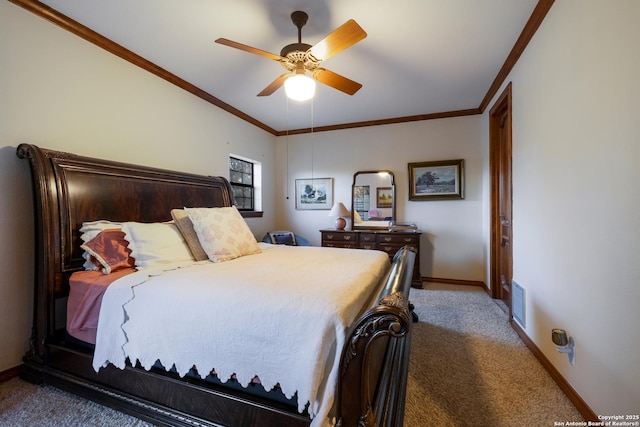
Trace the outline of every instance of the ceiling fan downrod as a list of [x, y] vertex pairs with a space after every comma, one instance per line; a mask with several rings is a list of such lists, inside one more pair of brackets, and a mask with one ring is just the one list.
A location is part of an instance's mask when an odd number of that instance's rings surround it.
[[[294, 62], [304, 60], [303, 56], [305, 52], [309, 50], [312, 46], [301, 41], [301, 34], [302, 28], [307, 22], [308, 16], [305, 12], [301, 11], [294, 11], [291, 15], [291, 19], [293, 23], [298, 29], [298, 42], [285, 46], [281, 51], [280, 56], [284, 58], [288, 58]], [[298, 53], [299, 51], [300, 55], [296, 55], [296, 57], [289, 57], [289, 54], [294, 54]]]
[[293, 23], [298, 29], [298, 43], [302, 43], [301, 40], [301, 35], [302, 27], [306, 24], [308, 19], [308, 15], [305, 12], [301, 11], [294, 11], [291, 15], [291, 19]]

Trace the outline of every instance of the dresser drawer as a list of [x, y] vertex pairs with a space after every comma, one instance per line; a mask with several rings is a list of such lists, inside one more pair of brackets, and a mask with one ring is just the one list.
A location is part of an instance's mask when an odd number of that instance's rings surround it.
[[377, 249], [388, 253], [390, 257], [393, 257], [396, 253], [396, 252], [406, 245], [404, 244], [378, 244]]
[[398, 250], [407, 245], [419, 248], [419, 242], [420, 234], [408, 234], [404, 233], [400, 234], [391, 233], [377, 234], [378, 249], [388, 253], [390, 257], [394, 256]]
[[356, 241], [349, 242], [343, 241], [331, 241], [323, 240], [322, 245], [324, 247], [346, 248], [356, 249], [358, 246]]
[[390, 233], [386, 234], [381, 234], [377, 236], [379, 244], [390, 245], [416, 245], [419, 241], [420, 235], [416, 234], [399, 234]]
[[323, 232], [322, 234], [323, 242], [357, 242], [357, 238], [356, 233], [352, 232]]
[[378, 249], [377, 240], [377, 234], [373, 233], [360, 233], [359, 236], [359, 245], [358, 247], [362, 249]]

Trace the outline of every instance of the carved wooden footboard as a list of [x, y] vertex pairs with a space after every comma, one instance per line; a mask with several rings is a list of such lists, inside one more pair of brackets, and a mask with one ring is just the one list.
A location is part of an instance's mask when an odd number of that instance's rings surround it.
[[412, 320], [408, 298], [416, 252], [413, 247], [406, 246], [399, 250], [394, 257], [391, 269], [377, 304], [362, 316], [352, 327], [341, 359], [340, 376], [338, 382], [337, 410], [339, 427], [354, 426], [403, 426], [406, 387], [410, 349]]
[[[35, 241], [35, 270], [34, 315], [30, 349], [24, 358], [20, 376], [30, 381], [47, 383], [157, 424], [171, 426], [253, 426], [258, 427], [309, 426], [310, 417], [298, 413], [295, 405], [195, 378], [182, 378], [163, 370], [146, 371], [133, 365], [121, 370], [110, 366], [97, 372], [92, 369], [92, 351], [72, 344], [65, 336], [64, 314], [70, 274], [83, 268], [78, 231], [83, 222], [107, 218], [117, 221], [157, 222], [170, 220], [170, 209], [188, 206], [224, 207], [234, 204], [230, 187], [225, 178], [204, 176], [84, 157], [23, 144], [17, 150], [18, 157], [29, 160], [34, 195]], [[342, 354], [335, 412], [339, 426], [402, 426], [411, 332], [411, 318], [408, 299], [415, 254], [411, 248], [403, 248], [397, 254], [388, 273], [381, 284], [377, 302], [350, 327], [347, 342]]]

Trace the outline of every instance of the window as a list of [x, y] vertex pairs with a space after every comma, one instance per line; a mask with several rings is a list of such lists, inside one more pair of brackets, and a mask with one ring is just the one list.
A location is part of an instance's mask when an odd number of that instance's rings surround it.
[[229, 179], [237, 208], [241, 211], [254, 211], [260, 209], [259, 194], [260, 196], [260, 163], [242, 157], [231, 155], [229, 161]]
[[364, 186], [353, 186], [353, 209], [360, 215], [361, 219], [365, 221], [369, 220], [370, 200], [370, 188], [369, 184]]

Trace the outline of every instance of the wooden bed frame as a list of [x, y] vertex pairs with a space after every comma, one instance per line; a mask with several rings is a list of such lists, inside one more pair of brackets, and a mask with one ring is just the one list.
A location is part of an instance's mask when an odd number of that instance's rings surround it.
[[[182, 378], [163, 370], [147, 370], [129, 365], [124, 371], [110, 366], [96, 373], [92, 367], [92, 351], [70, 343], [65, 334], [66, 299], [69, 291], [68, 282], [71, 273], [82, 269], [79, 229], [83, 222], [101, 219], [120, 221], [156, 222], [170, 220], [170, 209], [187, 206], [220, 207], [233, 205], [231, 189], [226, 178], [203, 176], [79, 156], [23, 144], [16, 149], [18, 157], [29, 160], [33, 180], [35, 224], [35, 283], [33, 327], [29, 350], [24, 357], [20, 375], [27, 381], [49, 384], [156, 424], [170, 426], [308, 426], [311, 420], [290, 405], [193, 378]], [[404, 409], [412, 322], [408, 297], [415, 258], [415, 251], [407, 247], [398, 252], [387, 275], [381, 283], [378, 301], [350, 327], [342, 354], [334, 408], [338, 426], [402, 426]]]

